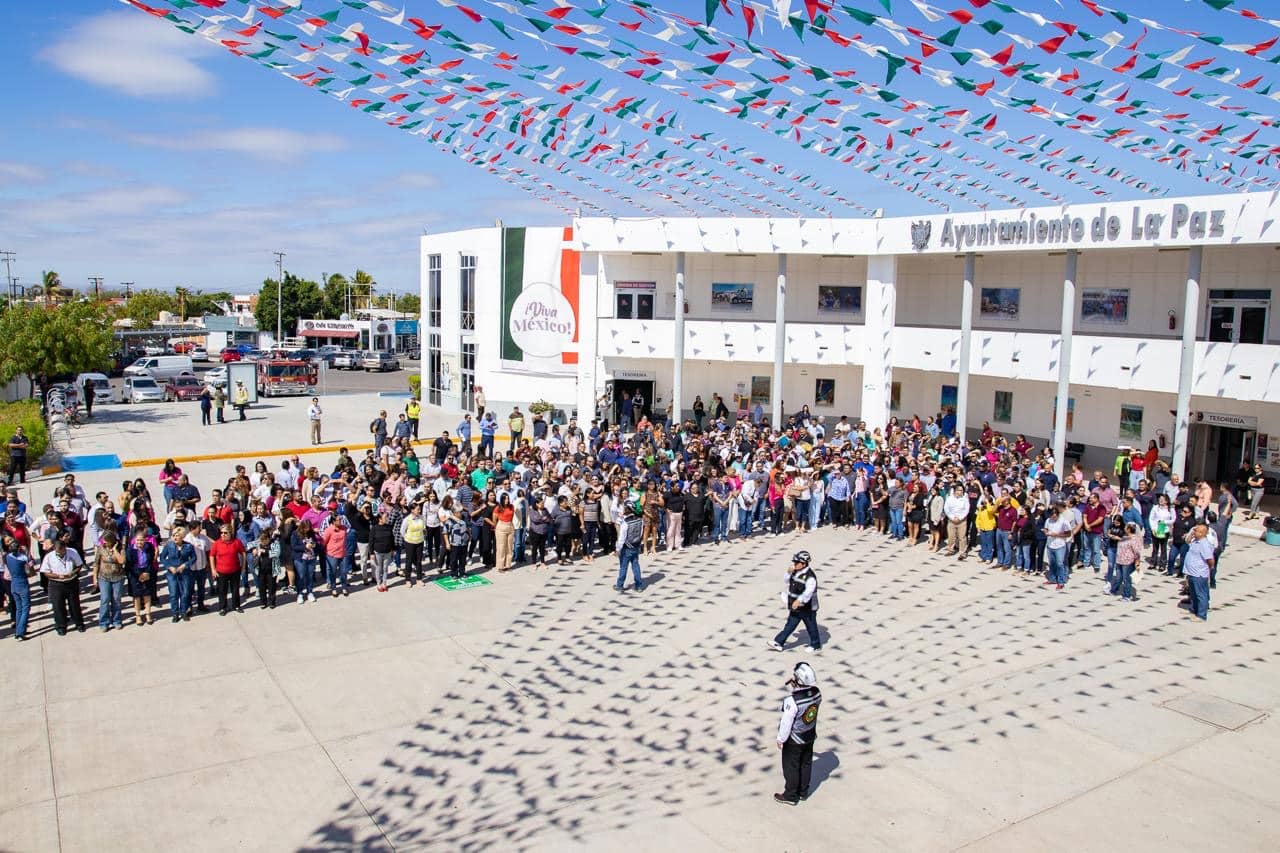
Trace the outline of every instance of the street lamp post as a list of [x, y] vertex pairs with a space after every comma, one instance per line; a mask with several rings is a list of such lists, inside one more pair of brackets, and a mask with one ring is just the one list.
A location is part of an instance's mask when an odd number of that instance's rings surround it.
[[281, 348], [283, 339], [282, 336], [282, 292], [283, 270], [283, 259], [287, 253], [281, 251], [273, 252], [277, 260], [278, 273], [277, 282], [277, 315], [276, 346]]

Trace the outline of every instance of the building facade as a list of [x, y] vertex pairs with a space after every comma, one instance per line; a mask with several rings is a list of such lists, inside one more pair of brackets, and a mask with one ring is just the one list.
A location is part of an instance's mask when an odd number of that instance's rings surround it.
[[1280, 326], [1271, 299], [1280, 275], [1280, 202], [1263, 193], [889, 219], [577, 219], [572, 229], [526, 229], [524, 252], [547, 258], [562, 252], [560, 268], [538, 271], [541, 279], [564, 286], [564, 259], [572, 252], [574, 328], [557, 371], [534, 371], [494, 350], [513, 317], [504, 307], [533, 279], [510, 276], [508, 229], [490, 228], [423, 237], [423, 272], [424, 326], [424, 374], [437, 377], [436, 405], [468, 407], [467, 388], [483, 384], [492, 408], [543, 397], [569, 411], [596, 412], [599, 406], [612, 420], [622, 391], [639, 391], [657, 413], [678, 396], [685, 416], [695, 395], [719, 394], [734, 413], [761, 407], [772, 419], [807, 407], [831, 420], [847, 415], [872, 425], [954, 409], [971, 434], [988, 422], [998, 431], [1053, 443], [1061, 456], [1081, 455], [1086, 466], [1110, 466], [1118, 447], [1145, 447], [1153, 439], [1176, 468], [1213, 479], [1231, 478], [1243, 460], [1280, 472]]

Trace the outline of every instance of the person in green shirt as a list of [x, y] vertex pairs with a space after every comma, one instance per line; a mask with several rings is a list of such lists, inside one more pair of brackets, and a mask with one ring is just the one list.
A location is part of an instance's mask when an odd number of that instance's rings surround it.
[[471, 472], [470, 481], [472, 488], [480, 494], [484, 494], [487, 490], [488, 484], [495, 474], [492, 469], [490, 460], [486, 458], [481, 460], [480, 467]]

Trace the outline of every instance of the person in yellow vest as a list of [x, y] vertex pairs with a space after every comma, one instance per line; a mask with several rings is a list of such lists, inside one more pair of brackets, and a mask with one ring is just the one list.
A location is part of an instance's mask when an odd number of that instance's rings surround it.
[[406, 419], [408, 421], [413, 441], [419, 440], [419, 422], [421, 411], [421, 404], [417, 397], [411, 397], [406, 406]]
[[233, 405], [239, 413], [239, 421], [246, 421], [246, 411], [249, 404], [249, 393], [242, 380], [237, 380], [233, 398]]

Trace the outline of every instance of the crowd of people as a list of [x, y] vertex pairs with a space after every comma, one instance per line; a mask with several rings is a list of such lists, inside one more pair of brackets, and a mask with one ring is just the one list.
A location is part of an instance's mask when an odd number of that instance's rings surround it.
[[[125, 480], [118, 494], [87, 495], [70, 473], [40, 507], [24, 505], [11, 485], [3, 491], [4, 596], [18, 640], [27, 636], [34, 588], [44, 592], [57, 634], [86, 628], [82, 596], [97, 595], [99, 630], [122, 628], [127, 598], [134, 626], [152, 625], [157, 613], [175, 623], [209, 611], [241, 611], [250, 595], [264, 608], [348, 596], [354, 584], [378, 590], [486, 569], [543, 568], [615, 555], [619, 564], [615, 590], [644, 589], [640, 556], [759, 536], [803, 536], [825, 525], [963, 559], [977, 552], [977, 562], [1063, 591], [1074, 574], [1097, 575], [1108, 594], [1136, 601], [1144, 570], [1183, 577], [1183, 604], [1204, 620], [1242, 493], [1232, 484], [1186, 483], [1161, 460], [1156, 446], [1122, 455], [1112, 471], [1061, 470], [1050, 449], [983, 427], [980, 437], [962, 442], [944, 417], [892, 419], [882, 427], [812, 416], [805, 406], [778, 429], [757, 418], [733, 423], [714, 411], [672, 428], [639, 412], [632, 432], [623, 432], [602, 419], [559, 424], [515, 411], [506, 419], [511, 438], [497, 448], [493, 412], [463, 417], [455, 432], [415, 442], [418, 418], [379, 413], [370, 426], [375, 446], [358, 456], [343, 449], [325, 465], [304, 464], [296, 454], [273, 471], [263, 462], [236, 466], [225, 482], [196, 484], [170, 460], [155, 478]], [[1245, 471], [1240, 484], [1261, 483], [1261, 471]], [[318, 425], [318, 402], [307, 418]]]

